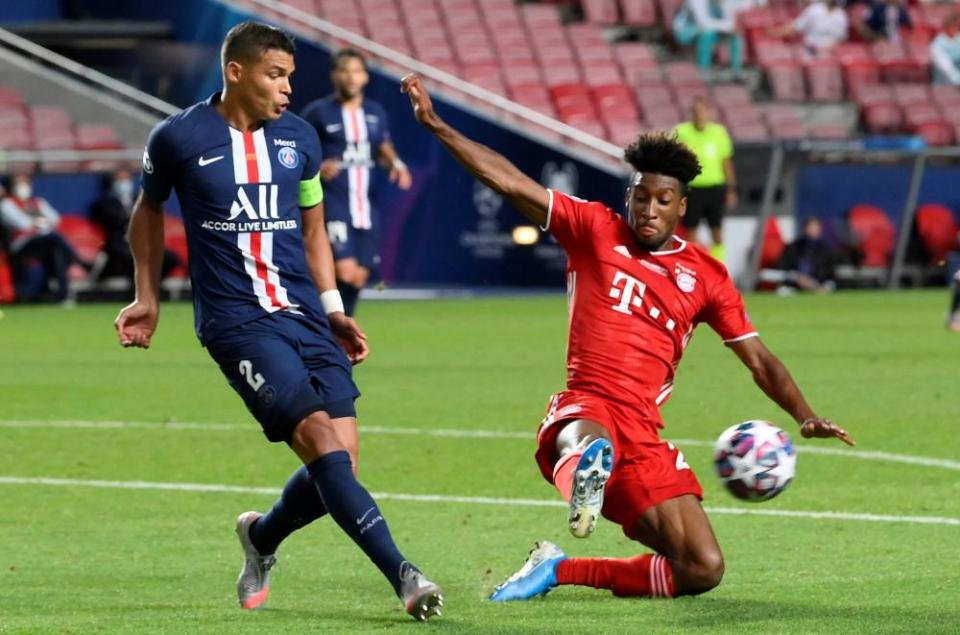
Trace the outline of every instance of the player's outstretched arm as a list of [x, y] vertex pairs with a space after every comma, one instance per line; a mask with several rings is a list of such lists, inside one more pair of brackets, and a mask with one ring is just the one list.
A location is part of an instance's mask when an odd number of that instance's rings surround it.
[[409, 95], [415, 116], [420, 123], [439, 139], [456, 160], [464, 166], [474, 177], [506, 198], [532, 221], [542, 226], [546, 223], [549, 200], [549, 196], [545, 188], [522, 172], [505, 157], [485, 146], [469, 139], [443, 121], [436, 113], [429, 95], [420, 77], [411, 73], [402, 79], [401, 89]]
[[152, 336], [156, 329], [159, 315], [159, 290], [164, 250], [164, 216], [162, 203], [150, 199], [143, 191], [134, 206], [128, 232], [128, 237], [135, 265], [135, 300], [123, 309], [114, 322], [120, 344], [125, 347], [149, 348]]
[[828, 420], [817, 416], [808, 404], [799, 388], [784, 365], [763, 343], [759, 337], [751, 337], [728, 345], [751, 371], [755, 382], [763, 392], [794, 418], [800, 424], [801, 435], [807, 438], [816, 437], [826, 438], [834, 437], [853, 447], [856, 443], [845, 430]]
[[[323, 299], [324, 292], [332, 292], [338, 298], [333, 255], [325, 226], [323, 202], [311, 208], [302, 208], [302, 225], [306, 260], [312, 277]], [[354, 365], [362, 362], [369, 354], [366, 336], [357, 323], [343, 312], [342, 301], [338, 312], [325, 308], [332, 331]]]

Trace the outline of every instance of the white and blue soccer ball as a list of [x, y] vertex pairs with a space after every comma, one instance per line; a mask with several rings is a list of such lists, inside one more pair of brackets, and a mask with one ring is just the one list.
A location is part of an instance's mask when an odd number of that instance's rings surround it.
[[716, 473], [727, 490], [736, 498], [747, 501], [758, 502], [771, 499], [780, 494], [794, 478], [796, 465], [796, 451], [788, 434], [771, 423], [763, 420], [750, 420], [728, 427], [715, 443], [714, 462]]

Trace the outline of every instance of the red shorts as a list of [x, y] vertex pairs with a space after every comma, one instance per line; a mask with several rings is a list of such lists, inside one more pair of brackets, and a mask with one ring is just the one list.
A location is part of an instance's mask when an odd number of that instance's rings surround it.
[[552, 484], [554, 467], [557, 461], [556, 438], [563, 426], [558, 424], [578, 419], [587, 419], [603, 425], [609, 433], [614, 449], [614, 468], [605, 490], [602, 515], [610, 521], [619, 524], [627, 538], [636, 539], [632, 531], [639, 517], [648, 509], [667, 500], [684, 495], [694, 495], [702, 500], [703, 492], [697, 478], [679, 450], [659, 437], [659, 416], [607, 400], [595, 394], [568, 390], [553, 395], [538, 433], [538, 447], [535, 457], [544, 478]]

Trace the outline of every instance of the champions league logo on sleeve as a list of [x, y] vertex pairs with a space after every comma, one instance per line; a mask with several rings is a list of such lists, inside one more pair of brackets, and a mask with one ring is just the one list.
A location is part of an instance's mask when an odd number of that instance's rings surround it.
[[290, 147], [285, 146], [280, 148], [277, 155], [278, 159], [283, 166], [289, 169], [293, 169], [297, 167], [299, 163], [299, 156], [296, 150]]

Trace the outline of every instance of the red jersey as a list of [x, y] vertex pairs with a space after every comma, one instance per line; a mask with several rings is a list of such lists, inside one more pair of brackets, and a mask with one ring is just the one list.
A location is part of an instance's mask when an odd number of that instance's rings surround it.
[[674, 237], [675, 248], [652, 252], [639, 248], [632, 230], [623, 217], [601, 203], [586, 201], [550, 190], [550, 200], [545, 228], [556, 238], [568, 255], [567, 269], [570, 322], [567, 358], [567, 389], [589, 392], [640, 410], [653, 418], [658, 427], [663, 426], [657, 409], [671, 394], [675, 371], [697, 324], [708, 323], [727, 343], [758, 335], [746, 314], [744, 304], [724, 265], [710, 256], [704, 249]]

